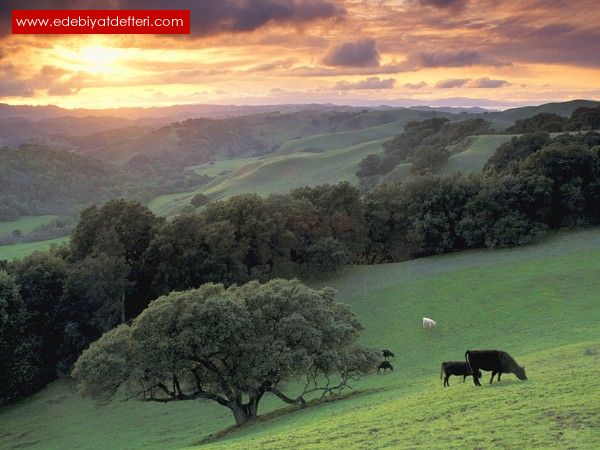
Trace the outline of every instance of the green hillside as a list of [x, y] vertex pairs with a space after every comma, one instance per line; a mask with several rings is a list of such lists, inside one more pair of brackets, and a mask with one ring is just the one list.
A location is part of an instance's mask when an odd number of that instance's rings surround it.
[[21, 217], [18, 221], [4, 222], [0, 222], [0, 237], [11, 233], [15, 230], [20, 230], [24, 236], [29, 233], [39, 226], [51, 222], [59, 216], [53, 215], [44, 215], [40, 216], [29, 216]]
[[27, 242], [0, 246], [0, 261], [24, 257], [36, 251], [47, 251], [52, 245], [64, 243], [68, 241], [69, 237], [63, 237], [44, 241], [32, 242]]
[[296, 152], [307, 151], [313, 152], [320, 151], [326, 151], [359, 144], [370, 141], [390, 138], [401, 132], [404, 126], [409, 120], [404, 118], [403, 120], [395, 121], [390, 123], [362, 129], [325, 134], [316, 135], [301, 139], [290, 140], [280, 147], [277, 152], [279, 154], [287, 154]]
[[510, 135], [482, 135], [475, 137], [473, 141], [464, 151], [450, 156], [444, 165], [439, 169], [438, 173], [443, 175], [452, 173], [458, 171], [465, 173], [480, 171], [488, 160], [499, 146], [510, 140], [514, 136]]
[[[228, 176], [220, 178], [196, 191], [204, 193], [214, 199], [226, 198], [239, 193], [254, 192], [263, 195], [286, 192], [296, 187], [303, 186], [311, 186], [328, 183], [333, 184], [343, 181], [358, 182], [354, 174], [358, 163], [365, 155], [382, 151], [381, 144], [386, 140], [379, 140], [321, 153], [308, 153], [302, 152], [260, 159], [245, 165]], [[150, 207], [159, 214], [166, 215], [172, 215], [188, 204], [194, 193], [157, 197], [151, 202]]]
[[540, 113], [553, 113], [565, 117], [569, 116], [578, 108], [582, 107], [593, 108], [599, 106], [600, 102], [589, 100], [572, 100], [572, 101], [544, 104], [537, 106], [531, 106], [509, 109], [504, 111], [487, 113], [484, 118], [492, 123], [498, 129], [503, 129], [513, 125], [516, 120], [522, 119], [533, 116]]
[[[207, 174], [228, 169], [234, 170], [231, 174], [222, 176], [197, 191], [202, 192], [214, 199], [226, 198], [240, 193], [253, 192], [263, 195], [286, 192], [298, 186], [309, 186], [327, 183], [335, 184], [341, 181], [348, 181], [354, 184], [359, 183], [355, 173], [360, 159], [371, 153], [381, 153], [386, 138], [346, 147], [335, 148], [336, 139], [343, 133], [345, 139], [350, 135], [357, 139], [359, 132], [350, 132], [318, 136], [298, 141], [303, 143], [282, 147], [281, 151], [288, 151], [293, 153], [272, 156], [267, 158], [246, 158], [238, 160], [217, 160], [214, 165], [193, 166], [193, 169]], [[438, 172], [442, 175], [458, 171], [466, 173], [481, 170], [488, 159], [501, 144], [511, 139], [511, 135], [477, 135], [464, 151], [451, 156]], [[160, 215], [173, 215], [188, 204], [194, 193], [180, 193], [157, 197], [150, 202], [149, 207]], [[402, 181], [410, 176], [410, 163], [404, 163], [396, 166], [393, 171], [383, 178], [384, 182]], [[310, 141], [312, 145], [320, 145], [323, 152], [307, 152], [297, 151]], [[375, 127], [385, 129], [385, 126]], [[370, 129], [361, 130], [371, 132]]]
[[[596, 300], [600, 285], [600, 228], [557, 234], [535, 246], [506, 250], [464, 252], [387, 265], [349, 267], [335, 277], [317, 284], [334, 286], [357, 313], [366, 329], [364, 342], [395, 352], [393, 374], [368, 376], [356, 385], [355, 395], [347, 399], [260, 419], [207, 446], [217, 448], [333, 448], [337, 447], [518, 448], [598, 448], [600, 444], [600, 392], [597, 388], [597, 368], [600, 361], [600, 311]], [[75, 396], [70, 383], [62, 380], [33, 396], [0, 411], [0, 447], [23, 447], [53, 449], [76, 448], [172, 448], [195, 447], [207, 436], [234, 423], [227, 409], [201, 401], [160, 404], [137, 402], [117, 402], [102, 406]], [[466, 348], [496, 347], [507, 350], [526, 368], [529, 380], [524, 383], [507, 374], [500, 383], [477, 388], [469, 381], [463, 385], [456, 376], [450, 379], [450, 388], [443, 388], [438, 376], [442, 360], [461, 359]], [[426, 331], [420, 326], [423, 315], [436, 319], [440, 327]], [[282, 405], [267, 397], [261, 415]]]

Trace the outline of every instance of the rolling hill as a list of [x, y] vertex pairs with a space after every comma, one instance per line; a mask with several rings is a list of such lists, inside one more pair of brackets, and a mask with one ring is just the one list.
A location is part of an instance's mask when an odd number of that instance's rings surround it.
[[553, 113], [565, 117], [570, 116], [577, 108], [584, 107], [592, 108], [600, 105], [600, 102], [589, 100], [571, 100], [573, 101], [548, 103], [537, 106], [529, 106], [517, 108], [513, 108], [498, 112], [492, 112], [484, 114], [484, 118], [492, 123], [498, 129], [504, 129], [514, 124], [518, 120], [533, 116], [540, 113]]
[[[258, 159], [243, 159], [247, 164], [236, 163], [237, 160], [216, 161], [217, 167], [236, 169], [194, 192], [161, 196], [153, 199], [149, 206], [157, 213], [163, 215], [172, 215], [187, 205], [195, 192], [202, 192], [213, 199], [219, 199], [246, 192], [254, 192], [264, 195], [283, 193], [300, 186], [311, 186], [327, 183], [333, 184], [343, 181], [358, 184], [358, 179], [355, 174], [359, 161], [368, 154], [383, 152], [382, 145], [388, 139], [380, 139], [346, 147], [332, 149], [322, 152], [297, 152]], [[484, 165], [499, 145], [509, 140], [513, 136], [507, 135], [484, 135], [475, 137], [462, 152], [452, 155], [437, 173], [447, 174], [457, 171], [465, 173], [481, 170]], [[384, 182], [399, 182], [410, 176], [410, 162], [397, 165], [392, 172], [383, 178]], [[301, 140], [314, 143], [318, 142], [322, 149], [335, 146], [334, 135], [323, 135]], [[358, 137], [359, 132], [350, 132], [343, 135]], [[377, 128], [385, 129], [386, 125]]]
[[284, 193], [296, 187], [310, 185], [316, 185], [328, 183], [333, 184], [343, 181], [359, 182], [354, 173], [359, 161], [368, 154], [382, 151], [381, 145], [385, 140], [379, 140], [348, 147], [341, 148], [323, 153], [311, 153], [301, 152], [255, 160], [201, 188], [197, 191], [191, 193], [162, 196], [153, 199], [149, 206], [157, 213], [163, 215], [172, 215], [187, 205], [196, 192], [202, 192], [213, 199], [226, 198], [236, 194], [248, 192], [255, 192], [261, 195]]
[[[420, 445], [430, 448], [547, 448], [551, 447], [592, 448], [600, 447], [600, 397], [596, 377], [600, 356], [600, 311], [596, 305], [600, 281], [595, 275], [600, 268], [600, 228], [557, 234], [534, 246], [505, 250], [481, 250], [421, 259], [395, 264], [349, 267], [334, 277], [316, 284], [334, 286], [359, 316], [366, 329], [363, 342], [379, 348], [390, 348], [395, 353], [393, 374], [369, 376], [356, 384], [353, 396], [306, 409], [286, 408], [229, 433], [219, 440], [206, 442], [201, 448], [309, 448], [374, 447], [414, 448]], [[76, 396], [69, 381], [63, 379], [22, 402], [0, 409], [0, 447], [58, 448], [173, 448], [196, 447], [209, 435], [234, 423], [228, 410], [202, 401], [161, 404], [138, 402], [115, 402], [102, 406]], [[456, 377], [450, 379], [450, 388], [443, 388], [438, 374], [442, 360], [461, 359], [466, 348], [497, 347], [507, 350], [526, 368], [529, 380], [523, 383], [510, 374], [503, 377], [502, 382], [477, 388], [469, 381], [463, 385]], [[439, 321], [438, 329], [422, 330], [420, 320], [425, 315]], [[282, 408], [282, 404], [267, 397], [260, 414]]]

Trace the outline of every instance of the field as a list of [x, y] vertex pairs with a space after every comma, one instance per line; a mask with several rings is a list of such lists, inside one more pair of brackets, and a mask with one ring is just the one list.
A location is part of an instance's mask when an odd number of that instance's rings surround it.
[[[207, 448], [384, 448], [530, 448], [537, 447], [600, 448], [600, 392], [597, 381], [597, 368], [600, 363], [600, 310], [597, 297], [600, 286], [600, 228], [555, 234], [533, 246], [517, 249], [472, 251], [386, 265], [350, 267], [328, 280], [316, 284], [337, 287], [342, 298], [350, 303], [366, 328], [363, 342], [395, 353], [393, 374], [368, 376], [356, 385], [355, 396], [309, 408], [275, 413], [207, 444]], [[164, 405], [136, 402], [117, 402], [102, 406], [76, 396], [69, 381], [60, 381], [18, 404], [4, 408], [0, 415], [0, 447], [59, 449], [70, 448], [168, 448], [197, 447], [205, 437], [234, 423], [228, 410], [202, 401]], [[522, 382], [507, 374], [498, 385], [475, 387], [469, 379], [464, 385], [454, 376], [446, 389], [439, 379], [440, 362], [449, 359], [462, 359], [467, 348], [501, 348], [509, 351], [527, 370], [529, 381]], [[420, 320], [425, 315], [439, 321], [438, 329], [422, 330]], [[260, 414], [282, 407], [280, 402], [267, 397]]]
[[9, 260], [17, 258], [21, 258], [37, 251], [46, 251], [53, 245], [60, 244], [68, 241], [69, 237], [62, 237], [45, 241], [41, 241], [28, 243], [20, 243], [9, 245], [0, 246], [0, 261], [5, 260]]
[[287, 154], [309, 150], [310, 151], [326, 151], [345, 147], [354, 146], [366, 142], [390, 138], [402, 132], [404, 126], [409, 120], [406, 119], [380, 125], [356, 130], [340, 132], [311, 136], [306, 138], [293, 140], [288, 141], [277, 150], [277, 154]]
[[[385, 140], [379, 140], [329, 151], [322, 153], [312, 153], [300, 152], [257, 160], [241, 167], [230, 175], [218, 179], [196, 191], [204, 193], [213, 199], [225, 198], [242, 193], [253, 192], [263, 195], [278, 193], [284, 193], [296, 187], [307, 185], [312, 186], [327, 183], [334, 184], [343, 181], [348, 181], [355, 184], [359, 181], [354, 174], [359, 161], [366, 155], [370, 153], [377, 153], [382, 151], [381, 145]], [[163, 215], [172, 215], [188, 204], [194, 193], [168, 195], [153, 199], [149, 206], [156, 212]]]
[[29, 233], [39, 226], [50, 222], [58, 217], [54, 215], [44, 215], [40, 216], [26, 216], [21, 218], [17, 221], [5, 222], [0, 222], [0, 237], [11, 233], [15, 230], [20, 230], [24, 236]]
[[212, 164], [208, 163], [190, 167], [188, 168], [200, 174], [216, 177], [225, 171], [233, 171], [238, 169], [247, 164], [252, 163], [260, 159], [259, 157], [250, 157], [246, 158], [224, 159], [214, 161]]
[[439, 169], [438, 174], [445, 175], [458, 171], [465, 173], [480, 171], [488, 160], [499, 146], [509, 141], [514, 136], [510, 135], [481, 135], [475, 137], [472, 143], [464, 151], [450, 156], [444, 165]]

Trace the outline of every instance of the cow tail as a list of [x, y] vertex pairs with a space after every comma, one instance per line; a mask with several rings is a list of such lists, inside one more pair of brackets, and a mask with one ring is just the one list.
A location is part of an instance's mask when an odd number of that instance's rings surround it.
[[469, 351], [468, 349], [465, 353], [465, 360], [468, 367], [471, 371], [472, 373], [472, 368], [469, 359]]

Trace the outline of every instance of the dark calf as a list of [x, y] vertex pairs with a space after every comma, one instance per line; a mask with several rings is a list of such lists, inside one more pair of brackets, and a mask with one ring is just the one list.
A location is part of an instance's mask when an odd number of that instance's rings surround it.
[[378, 372], [379, 374], [381, 370], [383, 370], [385, 374], [385, 370], [388, 369], [391, 371], [393, 371], [393, 366], [387, 361], [382, 361], [378, 367]]
[[[470, 366], [466, 362], [462, 361], [448, 361], [442, 363], [441, 369], [440, 380], [444, 375], [444, 387], [449, 386], [448, 380], [451, 375], [459, 376], [463, 376], [463, 382], [465, 382], [467, 376], [472, 376], [472, 372]], [[481, 371], [477, 371], [477, 378], [480, 378], [482, 375]]]
[[[519, 366], [517, 363], [507, 352], [498, 350], [467, 350], [465, 353], [465, 359], [473, 371], [482, 370], [493, 372], [489, 383], [491, 384], [495, 375], [498, 374], [498, 381], [500, 381], [500, 377], [502, 373], [513, 373], [521, 380], [527, 380], [524, 367]], [[474, 384], [480, 386], [479, 380], [474, 377]]]
[[384, 349], [383, 351], [382, 349], [382, 354], [385, 360], [387, 360], [388, 357], [394, 357], [394, 355], [390, 350]]

